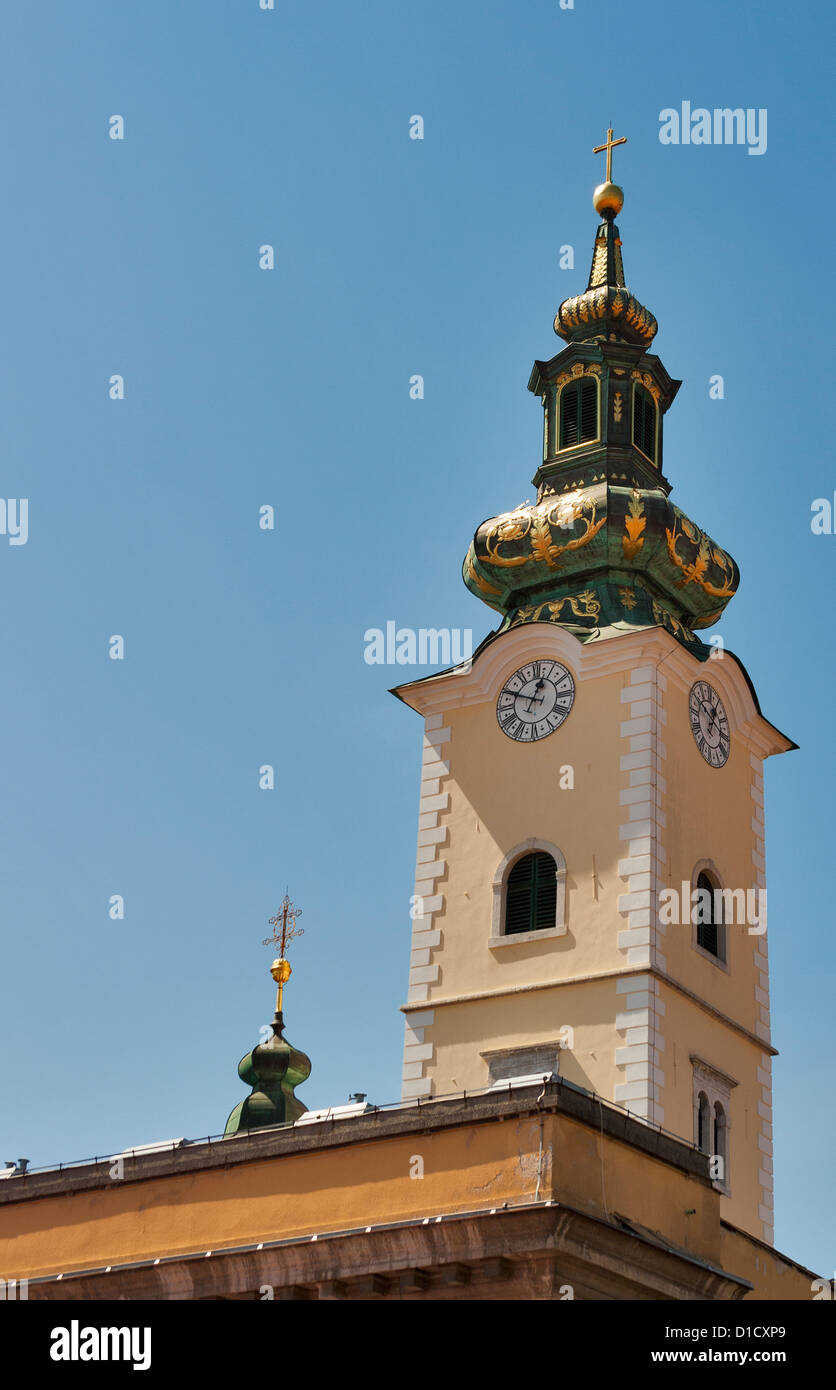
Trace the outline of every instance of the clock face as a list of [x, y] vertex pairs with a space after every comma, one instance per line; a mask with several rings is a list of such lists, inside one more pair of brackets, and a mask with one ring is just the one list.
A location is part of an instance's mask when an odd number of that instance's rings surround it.
[[496, 713], [499, 726], [506, 735], [516, 741], [533, 742], [548, 736], [562, 724], [571, 710], [575, 694], [574, 682], [569, 670], [559, 662], [550, 659], [534, 660], [520, 668], [506, 681], [498, 697]]
[[730, 731], [725, 709], [716, 691], [706, 681], [697, 681], [691, 689], [689, 699], [689, 714], [692, 733], [702, 756], [713, 767], [722, 767], [730, 756]]

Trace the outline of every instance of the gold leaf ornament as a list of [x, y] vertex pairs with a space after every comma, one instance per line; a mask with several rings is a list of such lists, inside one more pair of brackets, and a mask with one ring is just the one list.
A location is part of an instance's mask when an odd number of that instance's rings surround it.
[[469, 552], [466, 558], [467, 576], [477, 587], [482, 594], [500, 596], [501, 590], [491, 585], [476, 571], [472, 557]]
[[634, 560], [644, 544], [644, 533], [646, 526], [646, 519], [644, 503], [638, 491], [634, 489], [629, 502], [625, 519], [625, 529], [626, 533], [622, 538], [622, 547], [624, 558], [630, 561]]
[[[588, 499], [583, 499], [581, 493], [575, 492], [498, 518], [492, 525], [485, 539], [486, 556], [477, 556], [486, 564], [504, 567], [516, 567], [531, 561], [545, 565], [551, 569], [556, 568], [560, 557], [568, 551], [577, 550], [590, 543], [606, 523], [606, 514], [596, 519], [597, 503]], [[580, 520], [585, 528], [581, 534], [561, 545], [552, 539], [552, 526], [565, 530]], [[499, 547], [527, 537], [530, 541], [530, 554], [508, 556], [500, 553]]]
[[[733, 573], [725, 559], [721, 562], [717, 553], [710, 544], [709, 538], [689, 523], [685, 526], [687, 519], [680, 516], [675, 519], [674, 528], [666, 528], [667, 553], [669, 557], [682, 576], [675, 587], [682, 589], [693, 583], [710, 596], [727, 600], [735, 594], [736, 588], [732, 581]], [[693, 542], [699, 536], [697, 555], [692, 563], [687, 561], [677, 552], [677, 543], [682, 532]], [[722, 587], [710, 584], [705, 578], [711, 556], [711, 551], [725, 580]]]
[[696, 637], [689, 629], [659, 604], [657, 600], [653, 598], [652, 605], [653, 615], [657, 622], [676, 635], [683, 637], [687, 642], [696, 642]]
[[529, 622], [539, 620], [544, 610], [548, 611], [550, 621], [559, 621], [564, 608], [568, 604], [571, 613], [578, 617], [596, 620], [600, 614], [600, 604], [593, 590], [586, 590], [577, 595], [569, 595], [557, 600], [545, 601], [540, 604], [519, 610], [515, 622]]

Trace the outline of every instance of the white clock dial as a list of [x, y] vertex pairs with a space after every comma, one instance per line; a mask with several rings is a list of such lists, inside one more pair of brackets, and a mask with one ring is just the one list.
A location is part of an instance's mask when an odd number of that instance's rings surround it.
[[697, 681], [692, 687], [689, 697], [689, 715], [692, 734], [703, 758], [713, 767], [722, 767], [730, 756], [730, 731], [725, 709], [717, 692], [705, 681]]
[[516, 741], [533, 742], [548, 736], [560, 727], [571, 710], [575, 695], [573, 676], [560, 662], [549, 659], [539, 659], [531, 662], [520, 668], [506, 681], [498, 697], [496, 715], [500, 727], [506, 735]]

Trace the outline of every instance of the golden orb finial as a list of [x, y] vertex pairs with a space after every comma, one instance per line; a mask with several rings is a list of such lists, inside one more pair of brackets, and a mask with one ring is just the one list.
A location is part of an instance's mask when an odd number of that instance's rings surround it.
[[624, 201], [624, 194], [622, 189], [612, 181], [612, 152], [615, 147], [627, 142], [627, 137], [621, 137], [617, 140], [613, 140], [613, 129], [609, 127], [607, 133], [607, 141], [600, 146], [594, 148], [593, 153], [606, 153], [606, 166], [605, 181], [596, 188], [593, 195], [593, 205], [600, 216], [613, 217], [621, 211]]
[[594, 189], [593, 204], [598, 214], [605, 217], [618, 215], [623, 207], [624, 199], [624, 193], [621, 187], [610, 181], [606, 181]]
[[278, 984], [283, 984], [288, 981], [292, 972], [289, 962], [285, 959], [279, 958], [273, 961], [270, 972], [274, 980]]

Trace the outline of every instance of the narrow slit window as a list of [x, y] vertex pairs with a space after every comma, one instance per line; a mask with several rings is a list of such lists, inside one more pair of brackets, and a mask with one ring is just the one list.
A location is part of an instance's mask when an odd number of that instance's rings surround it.
[[707, 1097], [704, 1092], [699, 1092], [697, 1107], [697, 1147], [704, 1153], [710, 1152], [711, 1137], [710, 1132], [710, 1109]]
[[726, 1179], [727, 1149], [726, 1135], [727, 1131], [725, 1111], [722, 1105], [719, 1101], [714, 1104], [714, 1133], [713, 1154], [721, 1160], [720, 1167], [717, 1177], [719, 1181], [725, 1183]]

